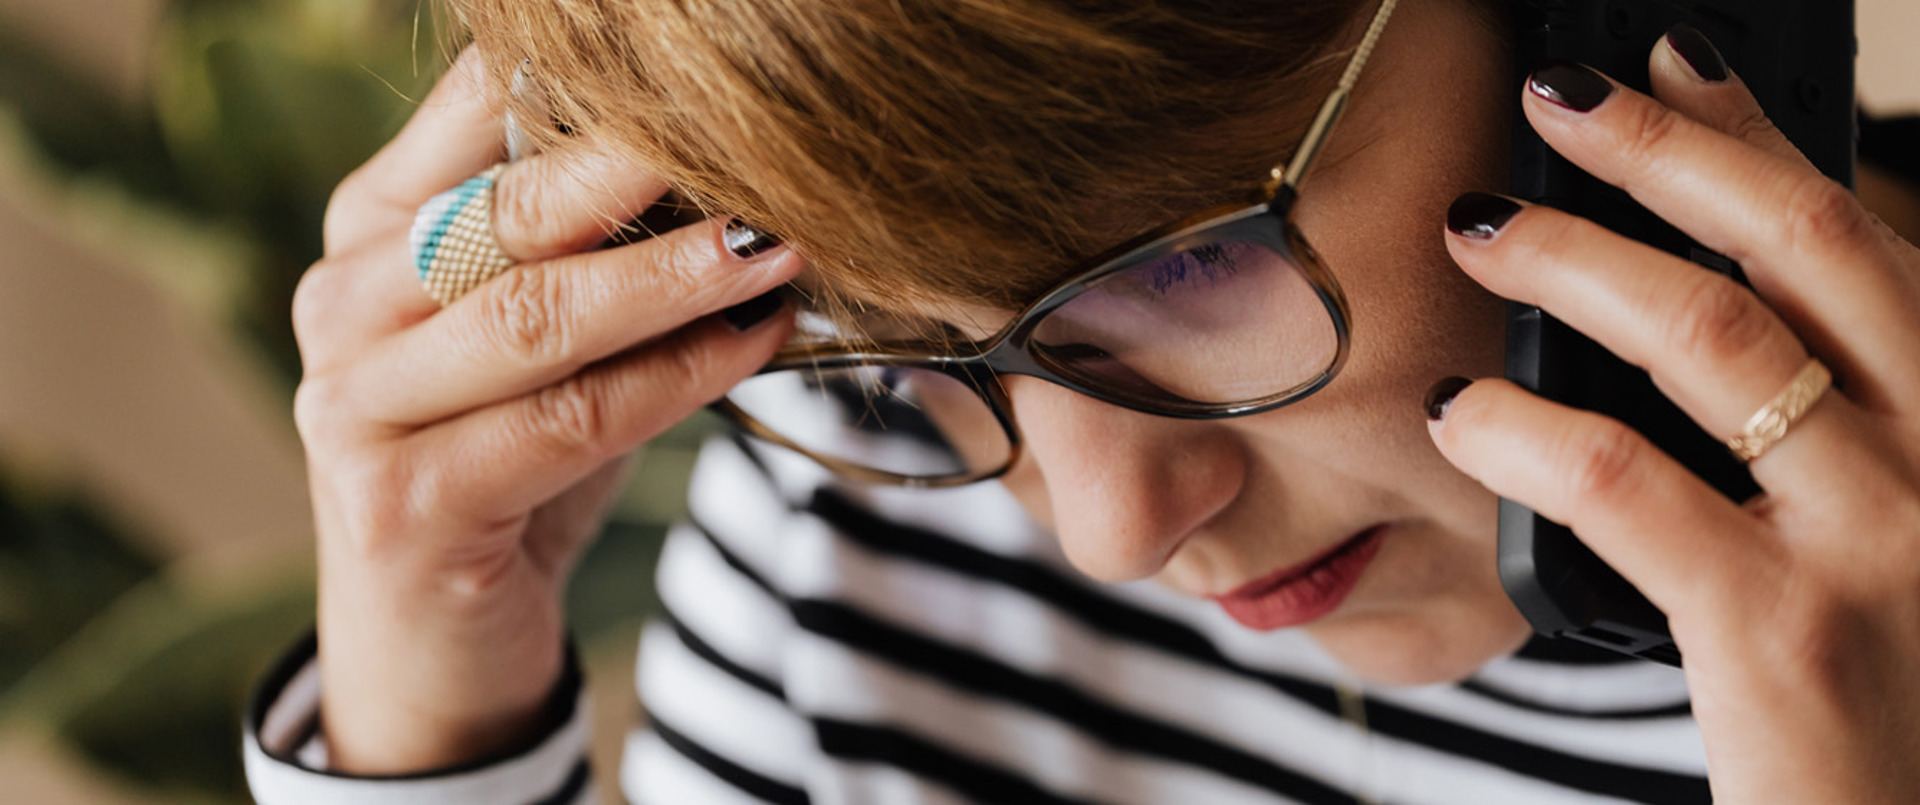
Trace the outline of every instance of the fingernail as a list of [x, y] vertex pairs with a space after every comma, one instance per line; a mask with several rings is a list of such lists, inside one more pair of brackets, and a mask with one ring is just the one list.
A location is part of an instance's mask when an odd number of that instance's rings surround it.
[[1570, 62], [1552, 62], [1534, 71], [1527, 85], [1535, 95], [1564, 108], [1583, 113], [1590, 111], [1604, 101], [1613, 92], [1613, 84], [1598, 72], [1586, 66]]
[[739, 258], [746, 259], [779, 245], [779, 239], [748, 224], [737, 219], [730, 219], [724, 229], [722, 237], [724, 246]]
[[1443, 420], [1455, 397], [1473, 382], [1465, 377], [1451, 376], [1439, 381], [1430, 388], [1426, 395], [1424, 404], [1427, 417], [1430, 421], [1439, 421]]
[[1477, 240], [1490, 240], [1523, 208], [1517, 202], [1501, 196], [1479, 192], [1469, 192], [1458, 197], [1449, 207], [1447, 218], [1447, 228], [1455, 234]]
[[746, 332], [770, 317], [785, 305], [780, 290], [776, 288], [746, 301], [724, 309], [720, 315], [736, 332]]
[[1715, 83], [1725, 81], [1730, 75], [1728, 67], [1721, 53], [1701, 31], [1682, 22], [1669, 31], [1666, 36], [1667, 43], [1689, 66], [1696, 75], [1705, 82]]

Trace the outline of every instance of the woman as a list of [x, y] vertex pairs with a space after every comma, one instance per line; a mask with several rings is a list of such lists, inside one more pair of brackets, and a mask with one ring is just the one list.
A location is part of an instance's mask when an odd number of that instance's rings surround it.
[[[694, 527], [671, 536], [659, 580], [671, 616], [644, 639], [639, 683], [653, 718], [631, 741], [620, 787], [635, 801], [1693, 801], [1766, 802], [1915, 801], [1920, 624], [1915, 333], [1920, 255], [1797, 156], [1699, 33], [1679, 28], [1652, 51], [1653, 99], [1572, 64], [1536, 70], [1523, 90], [1525, 115], [1552, 147], [1746, 268], [1757, 294], [1557, 212], [1484, 194], [1503, 187], [1510, 92], [1497, 3], [1410, 0], [1391, 17], [1324, 152], [1288, 163], [1343, 67], [1389, 19], [1375, 3], [1131, 4], [1096, 9], [1046, 2], [676, 4], [470, 1], [456, 5], [478, 40], [394, 143], [343, 184], [326, 220], [328, 256], [305, 279], [294, 310], [307, 369], [296, 411], [309, 452], [320, 539], [320, 638], [288, 658], [250, 716], [249, 770], [261, 801], [583, 802], [589, 784], [558, 592], [620, 479], [620, 456], [728, 390], [756, 429], [823, 459], [740, 439], [710, 447], [693, 483]], [[1500, 381], [1502, 296], [1538, 304], [1644, 367], [1708, 432], [1725, 439], [1823, 365], [1837, 380], [1750, 460], [1766, 496], [1729, 503], [1615, 423], [1548, 404]], [[989, 374], [955, 369], [945, 392], [919, 391], [921, 446], [855, 421], [828, 441], [775, 420], [794, 403], [755, 408], [748, 379], [791, 340], [916, 338], [959, 355], [1052, 290], [1071, 297]], [[1686, 672], [1535, 644], [1493, 575], [1496, 493], [1567, 523], [1670, 614]], [[1267, 192], [1314, 248], [1275, 236], [1112, 265], [1114, 243], [1258, 191]], [[429, 298], [405, 263], [434, 268], [447, 208], [477, 199], [505, 272], [468, 292], [431, 278]], [[599, 251], [610, 222], [638, 218], [671, 186], [717, 217]], [[507, 106], [541, 152], [432, 205], [411, 248], [416, 208], [498, 162]], [[903, 385], [884, 371], [865, 375], [849, 410], [890, 417]], [[827, 468], [865, 479], [984, 482], [920, 490], [837, 480]], [[1126, 283], [1060, 286], [1064, 276], [1118, 266]], [[1277, 299], [1313, 301], [1293, 316], [1260, 316]]]

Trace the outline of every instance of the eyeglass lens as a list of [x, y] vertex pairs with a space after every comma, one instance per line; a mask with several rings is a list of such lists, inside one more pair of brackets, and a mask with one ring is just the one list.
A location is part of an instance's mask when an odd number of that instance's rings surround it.
[[[1230, 240], [1199, 245], [1108, 274], [1038, 322], [1030, 340], [1031, 352], [1044, 367], [1098, 394], [1143, 404], [1196, 403], [1227, 405], [1269, 398], [1315, 381], [1337, 361], [1340, 337], [1333, 318], [1309, 279], [1283, 255], [1264, 243]], [[813, 454], [909, 478], [991, 474], [1012, 458], [1012, 446], [989, 406], [967, 381], [925, 369], [880, 366], [793, 370], [759, 375], [738, 386], [728, 398], [757, 422]]]
[[1332, 319], [1312, 285], [1279, 254], [1264, 244], [1232, 241], [1197, 246], [1105, 277], [1044, 319], [1034, 332], [1033, 351], [1048, 368], [1088, 385], [1105, 388], [1143, 402], [1229, 404], [1268, 397], [1310, 381], [1334, 362], [1340, 340]]
[[783, 371], [754, 376], [736, 387], [727, 398], [744, 413], [801, 448], [817, 455], [901, 476], [919, 478], [984, 476], [1004, 466], [1012, 457], [1012, 444], [991, 409], [967, 382], [932, 370], [881, 365]]

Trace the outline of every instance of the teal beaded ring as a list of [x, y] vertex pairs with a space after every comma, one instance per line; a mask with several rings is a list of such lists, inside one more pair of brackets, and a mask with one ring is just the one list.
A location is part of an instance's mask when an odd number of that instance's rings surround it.
[[420, 207], [409, 234], [409, 241], [419, 278], [428, 294], [444, 306], [512, 266], [515, 262], [499, 245], [492, 228], [492, 210], [496, 180], [507, 163], [493, 166], [456, 187], [432, 198]]

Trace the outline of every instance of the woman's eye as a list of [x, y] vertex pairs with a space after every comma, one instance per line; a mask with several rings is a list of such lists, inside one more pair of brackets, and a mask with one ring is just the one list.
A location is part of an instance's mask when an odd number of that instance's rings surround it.
[[1092, 344], [1078, 342], [1055, 345], [1046, 345], [1046, 350], [1058, 359], [1074, 362], [1084, 362], [1113, 359], [1112, 354], [1106, 350]]

